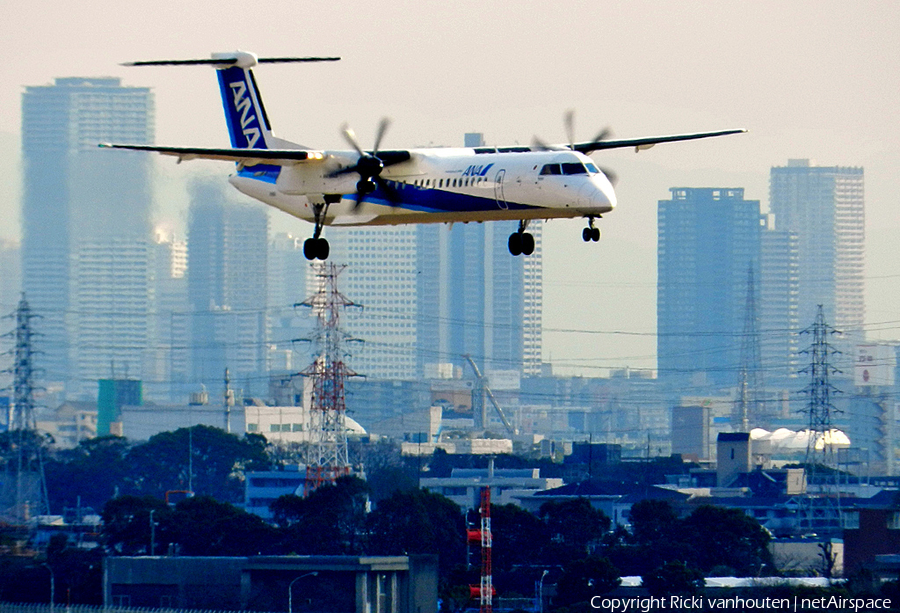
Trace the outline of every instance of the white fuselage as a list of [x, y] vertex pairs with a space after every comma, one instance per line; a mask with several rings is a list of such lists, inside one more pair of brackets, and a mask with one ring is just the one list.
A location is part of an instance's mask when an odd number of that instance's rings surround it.
[[257, 171], [254, 166], [245, 166], [230, 177], [231, 183], [243, 193], [304, 220], [315, 222], [314, 205], [325, 203], [325, 195], [331, 195], [331, 202], [324, 210], [324, 225], [388, 225], [431, 222], [444, 223], [476, 221], [598, 217], [612, 210], [616, 203], [615, 192], [608, 178], [583, 154], [568, 150], [491, 150], [487, 148], [441, 149], [409, 150], [409, 159], [386, 167], [379, 176], [393, 189], [388, 193], [381, 189], [367, 196], [357, 205], [356, 173], [331, 176], [334, 172], [353, 164], [359, 156], [353, 151], [325, 152], [321, 161], [285, 165], [274, 172]]

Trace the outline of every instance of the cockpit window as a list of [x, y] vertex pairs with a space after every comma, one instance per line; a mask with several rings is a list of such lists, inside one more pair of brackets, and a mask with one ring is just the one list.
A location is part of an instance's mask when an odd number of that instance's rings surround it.
[[599, 173], [599, 168], [598, 170], [597, 166], [592, 163], [587, 163], [585, 166], [590, 174], [595, 174]]
[[541, 170], [540, 175], [558, 175], [562, 174], [559, 164], [545, 164]]
[[561, 164], [563, 173], [565, 175], [570, 175], [587, 174], [587, 170], [584, 165], [580, 162], [574, 162], [570, 163], [565, 163]]

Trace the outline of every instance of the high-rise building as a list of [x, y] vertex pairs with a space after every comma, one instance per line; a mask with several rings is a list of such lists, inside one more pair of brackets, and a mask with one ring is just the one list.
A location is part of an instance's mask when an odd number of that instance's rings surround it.
[[196, 182], [192, 187], [188, 227], [188, 291], [190, 339], [188, 345], [190, 372], [180, 379], [197, 390], [202, 383], [212, 399], [224, 393], [225, 368], [229, 370], [234, 387], [243, 390], [245, 395], [266, 393], [268, 386], [266, 367], [266, 343], [268, 212], [263, 206], [240, 204], [232, 201], [223, 184], [217, 181]]
[[418, 307], [417, 286], [417, 225], [391, 227], [371, 227], [344, 229], [330, 235], [331, 249], [330, 261], [348, 267], [340, 274], [338, 285], [342, 294], [362, 308], [346, 309], [342, 315], [342, 326], [350, 336], [362, 342], [347, 344], [345, 348], [349, 353], [348, 365], [353, 371], [372, 379], [415, 379], [417, 374], [416, 369], [417, 336], [416, 317]]
[[741, 357], [741, 339], [746, 315], [748, 270], [759, 271], [761, 220], [759, 201], [745, 200], [743, 188], [671, 188], [671, 199], [658, 202], [658, 366], [660, 379], [672, 382], [690, 382], [731, 388], [737, 384]]
[[128, 378], [142, 379], [145, 374], [144, 367], [148, 359], [150, 294], [148, 265], [150, 257], [148, 241], [131, 238], [78, 242], [71, 268], [73, 284], [70, 294], [71, 322], [75, 323], [69, 333], [74, 348], [69, 370], [76, 376], [68, 387], [70, 393], [93, 396], [97, 388], [96, 381], [101, 379]]
[[151, 327], [149, 351], [150, 358], [145, 368], [143, 391], [146, 397], [157, 402], [182, 402], [189, 390], [180, 388], [174, 384], [176, 378], [183, 377], [189, 368], [186, 346], [189, 332], [187, 314], [189, 310], [187, 295], [187, 242], [169, 233], [158, 231], [151, 248], [151, 297], [152, 305], [150, 323]]
[[303, 238], [286, 233], [278, 233], [269, 240], [267, 274], [269, 343], [268, 362], [270, 372], [297, 372], [304, 369], [309, 363], [298, 358], [303, 354], [299, 339], [307, 338], [314, 322], [307, 310], [294, 307], [308, 297], [306, 279], [311, 264], [303, 254]]
[[761, 360], [766, 383], [770, 387], [793, 389], [797, 387], [796, 380], [800, 369], [798, 336], [797, 332], [801, 329], [798, 317], [799, 253], [798, 237], [795, 232], [779, 231], [770, 226], [763, 230], [760, 269], [758, 316]]
[[21, 296], [21, 250], [19, 244], [7, 239], [0, 239], [0, 314], [10, 314], [16, 309]]
[[417, 317], [419, 336], [419, 369], [423, 373], [427, 364], [450, 363], [467, 368], [463, 355], [470, 355], [482, 370], [516, 370], [529, 375], [539, 374], [541, 358], [542, 288], [542, 226], [539, 221], [528, 225], [536, 244], [534, 254], [520, 258], [510, 257], [507, 247], [508, 236], [518, 228], [518, 222], [493, 222], [484, 224], [456, 224], [450, 229], [439, 226], [420, 226], [419, 231], [419, 276], [418, 280], [419, 310]]
[[[150, 143], [153, 139], [154, 110], [152, 94], [148, 88], [122, 86], [118, 78], [58, 78], [53, 85], [27, 87], [22, 99], [23, 199], [23, 240], [22, 253], [23, 287], [34, 312], [41, 316], [38, 363], [47, 381], [65, 382], [68, 394], [95, 394], [97, 377], [108, 375], [112, 361], [134, 363], [132, 376], [139, 376], [141, 358], [133, 353], [142, 342], [135, 337], [135, 314], [146, 307], [146, 260], [141, 261], [139, 251], [145, 252], [149, 235], [150, 187], [150, 158], [140, 153], [100, 151], [96, 145], [103, 141]], [[95, 292], [83, 283], [93, 283], [107, 273], [117, 277], [115, 292], [100, 288]], [[137, 268], [128, 271], [118, 264], [113, 274], [107, 265], [124, 248], [121, 258]], [[90, 320], [102, 314], [112, 319], [125, 318], [98, 329]], [[107, 364], [102, 374], [86, 361]], [[118, 290], [129, 297], [129, 305], [122, 306]]]
[[805, 159], [788, 160], [787, 166], [772, 168], [770, 176], [770, 210], [775, 218], [775, 227], [778, 231], [797, 233], [799, 260], [798, 291], [798, 315], [800, 327], [805, 329], [815, 320], [818, 305], [822, 305], [826, 323], [843, 332], [845, 342], [860, 340], [864, 317], [864, 250], [865, 228], [864, 205], [864, 173], [861, 167], [813, 166]]

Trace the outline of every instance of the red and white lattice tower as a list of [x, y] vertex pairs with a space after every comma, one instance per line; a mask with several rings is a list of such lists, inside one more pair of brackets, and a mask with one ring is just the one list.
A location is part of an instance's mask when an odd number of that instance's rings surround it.
[[310, 378], [312, 382], [312, 392], [310, 408], [311, 426], [311, 437], [307, 453], [307, 472], [304, 491], [306, 496], [324, 483], [332, 483], [340, 477], [350, 474], [351, 468], [349, 460], [345, 420], [346, 410], [344, 390], [345, 378], [356, 375], [344, 363], [343, 342], [349, 338], [339, 327], [339, 317], [341, 309], [356, 305], [338, 291], [337, 278], [344, 268], [331, 263], [320, 264], [316, 272], [317, 291], [301, 304], [312, 309], [318, 320], [313, 339], [318, 357], [301, 374]]
[[489, 486], [481, 489], [481, 559], [482, 557], [480, 588], [480, 613], [491, 613], [493, 592], [492, 579], [492, 538], [490, 517], [491, 491]]
[[479, 613], [492, 613], [492, 603], [494, 591], [492, 583], [492, 539], [490, 515], [490, 486], [481, 488], [480, 521], [480, 530], [467, 530], [467, 539], [470, 544], [478, 543], [481, 550], [481, 571], [480, 582], [478, 586], [470, 585], [470, 595], [472, 599], [479, 598]]

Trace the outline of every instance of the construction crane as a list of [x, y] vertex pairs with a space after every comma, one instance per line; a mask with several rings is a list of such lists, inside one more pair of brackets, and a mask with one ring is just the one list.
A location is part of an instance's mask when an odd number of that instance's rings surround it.
[[481, 416], [480, 414], [482, 428], [486, 426], [487, 418], [483, 405], [483, 398], [486, 395], [495, 409], [500, 419], [507, 430], [512, 436], [518, 434], [507, 418], [504, 412], [497, 402], [492, 391], [488, 386], [483, 376], [478, 367], [470, 355], [466, 354], [461, 357], [467, 360], [472, 368], [475, 375], [478, 387], [476, 391], [479, 400]]

